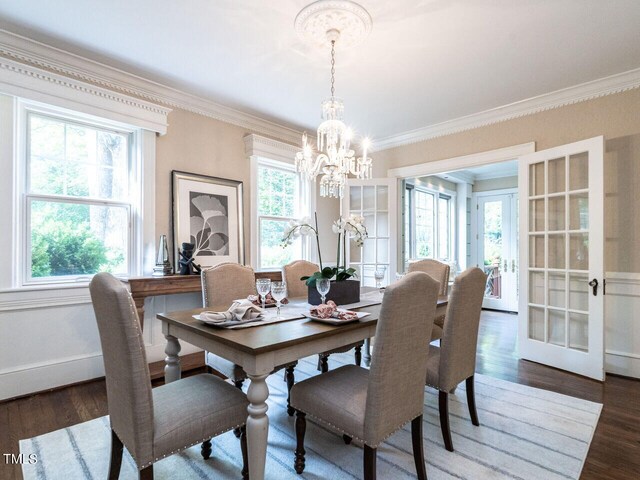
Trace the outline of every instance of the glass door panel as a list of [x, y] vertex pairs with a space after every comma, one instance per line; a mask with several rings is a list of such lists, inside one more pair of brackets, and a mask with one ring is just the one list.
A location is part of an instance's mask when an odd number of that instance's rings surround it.
[[520, 192], [525, 215], [521, 217], [521, 232], [525, 241], [521, 255], [526, 261], [521, 263], [523, 281], [528, 283], [528, 288], [524, 289], [520, 307], [520, 353], [525, 358], [599, 379], [603, 379], [603, 309], [602, 290], [594, 289], [595, 281], [602, 282], [603, 272], [603, 253], [602, 210], [603, 196], [602, 173], [602, 137], [528, 155], [520, 159]]
[[385, 179], [358, 180], [350, 179], [347, 188], [349, 193], [343, 200], [342, 211], [344, 216], [353, 215], [363, 216], [368, 233], [368, 238], [366, 238], [362, 247], [357, 246], [353, 240], [348, 243], [348, 251], [349, 266], [355, 268], [358, 273], [363, 287], [376, 287], [376, 282], [374, 274], [376, 270], [385, 271], [383, 284], [387, 286], [395, 277], [396, 270], [395, 231], [395, 207], [397, 200], [395, 196], [396, 189], [395, 180]]
[[[517, 275], [516, 271], [517, 241], [516, 199], [514, 194], [506, 193], [484, 195], [480, 194], [477, 197], [478, 253], [478, 266], [484, 269], [487, 277], [483, 307], [506, 311], [515, 311], [517, 307]], [[533, 218], [537, 208], [532, 202]]]

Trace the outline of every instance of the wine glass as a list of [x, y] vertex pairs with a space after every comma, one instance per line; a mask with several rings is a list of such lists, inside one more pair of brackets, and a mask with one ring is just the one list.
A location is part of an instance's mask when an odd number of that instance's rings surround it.
[[321, 296], [322, 301], [320, 302], [324, 304], [326, 301], [326, 296], [330, 290], [330, 279], [324, 278], [320, 278], [322, 279], [316, 280], [316, 288], [318, 292]]
[[376, 281], [376, 287], [379, 289], [383, 288], [382, 287], [382, 283], [385, 277], [386, 269], [386, 267], [382, 266], [377, 269], [376, 269], [374, 273], [374, 277]]
[[256, 289], [262, 301], [262, 308], [265, 309], [266, 296], [271, 290], [271, 279], [256, 279]]
[[271, 292], [272, 296], [277, 303], [277, 309], [276, 318], [280, 318], [281, 301], [286, 297], [287, 293], [286, 282], [272, 282], [271, 287]]

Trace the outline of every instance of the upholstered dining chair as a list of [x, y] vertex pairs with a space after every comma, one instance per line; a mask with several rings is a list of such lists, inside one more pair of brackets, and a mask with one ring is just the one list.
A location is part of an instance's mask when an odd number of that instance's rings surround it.
[[458, 276], [455, 280], [449, 300], [444, 327], [441, 347], [431, 346], [429, 350], [426, 384], [437, 389], [439, 393], [439, 408], [441, 429], [446, 449], [450, 452], [454, 450], [450, 431], [448, 409], [448, 395], [462, 381], [466, 381], [466, 394], [472, 425], [479, 426], [475, 402], [474, 379], [479, 324], [487, 277], [480, 268], [470, 268]]
[[[282, 270], [283, 279], [287, 284], [287, 290], [290, 297], [307, 297], [308, 293], [308, 288], [305, 282], [299, 279], [304, 276], [310, 276], [319, 269], [319, 265], [303, 260], [296, 260], [284, 266]], [[362, 351], [363, 342], [357, 342], [352, 344], [325, 352], [319, 354], [318, 363], [318, 370], [325, 374], [328, 370], [328, 359], [331, 354], [338, 353], [344, 353], [354, 349], [354, 357], [356, 365], [361, 366]]]
[[[234, 300], [245, 298], [250, 295], [256, 294], [255, 279], [255, 272], [251, 267], [229, 262], [225, 262], [202, 271], [201, 276], [202, 282], [203, 304], [205, 308], [217, 311], [227, 310]], [[207, 366], [222, 374], [231, 380], [237, 388], [241, 389], [247, 377], [246, 373], [242, 367], [219, 356], [212, 352], [205, 352], [205, 362]], [[297, 361], [276, 367], [273, 373], [285, 368], [285, 379], [289, 392], [295, 380], [294, 371]], [[293, 410], [288, 406], [287, 410], [290, 416], [293, 415]], [[237, 436], [239, 431], [235, 430]]]
[[89, 288], [98, 326], [104, 361], [109, 415], [111, 426], [111, 458], [108, 479], [115, 480], [119, 476], [124, 446], [129, 451], [139, 471], [139, 479], [153, 479], [153, 463], [203, 441], [202, 454], [206, 460], [211, 454], [210, 438], [235, 428], [241, 428], [241, 447], [243, 459], [243, 478], [248, 478], [245, 429], [248, 401], [243, 393], [214, 375], [204, 374], [189, 377], [152, 389], [141, 328], [133, 300], [121, 281], [107, 273], [99, 273], [92, 279]]
[[[424, 259], [408, 263], [409, 264], [407, 272], [421, 271], [427, 274], [439, 282], [440, 285], [439, 296], [446, 297], [448, 293], [448, 285], [450, 274], [450, 267], [448, 264], [432, 259]], [[434, 321], [434, 326], [432, 332], [431, 340], [442, 339], [443, 328], [445, 317], [444, 315], [437, 317]]]
[[424, 399], [424, 379], [420, 376], [426, 373], [429, 344], [425, 338], [430, 336], [438, 295], [438, 282], [421, 272], [416, 272], [407, 275], [398, 282], [386, 288], [380, 310], [370, 370], [353, 365], [344, 366], [298, 383], [291, 389], [291, 404], [296, 411], [296, 431], [297, 441], [294, 466], [297, 473], [302, 473], [305, 467], [305, 455], [304, 442], [307, 415], [317, 421], [341, 432], [347, 444], [354, 438], [364, 443], [364, 479], [369, 480], [376, 479], [376, 448], [388, 437], [407, 423], [411, 421], [413, 452], [418, 478], [422, 480], [427, 479], [424, 459], [422, 430]]

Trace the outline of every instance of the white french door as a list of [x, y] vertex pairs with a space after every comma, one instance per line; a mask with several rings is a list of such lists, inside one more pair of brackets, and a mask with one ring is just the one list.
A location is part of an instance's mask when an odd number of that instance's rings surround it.
[[368, 235], [362, 248], [356, 246], [354, 241], [349, 241], [347, 253], [349, 265], [357, 271], [362, 286], [376, 287], [376, 281], [373, 274], [377, 270], [385, 270], [384, 286], [395, 280], [397, 260], [397, 229], [396, 225], [397, 213], [397, 179], [384, 178], [361, 180], [355, 179], [349, 179], [343, 201], [343, 216], [353, 215], [360, 215], [364, 217]]
[[519, 157], [520, 221], [520, 274], [519, 351], [523, 358], [600, 380], [604, 380], [604, 303], [603, 166], [603, 136], [590, 139]]
[[477, 245], [476, 258], [478, 267], [483, 269], [487, 275], [487, 282], [483, 304], [483, 308], [515, 312], [518, 308], [518, 262], [517, 195], [515, 190], [508, 193], [486, 194], [475, 194], [477, 218], [475, 223], [477, 231], [476, 241]]

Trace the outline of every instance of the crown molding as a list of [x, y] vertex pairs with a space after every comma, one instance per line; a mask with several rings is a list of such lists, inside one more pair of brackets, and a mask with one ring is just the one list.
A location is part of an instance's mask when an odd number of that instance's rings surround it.
[[628, 71], [534, 97], [492, 109], [436, 124], [375, 140], [375, 147], [377, 151], [384, 150], [465, 131], [509, 120], [576, 103], [626, 91], [640, 87], [640, 68]]
[[77, 111], [121, 122], [162, 134], [166, 133], [167, 123], [167, 115], [172, 110], [160, 105], [91, 84], [80, 80], [55, 73], [30, 64], [26, 64], [0, 56], [0, 92]]
[[178, 90], [87, 58], [65, 51], [8, 31], [0, 29], [0, 56], [10, 60], [91, 84], [150, 102], [188, 111], [248, 129], [274, 138], [293, 143], [299, 140], [302, 131], [231, 108], [210, 100]]

